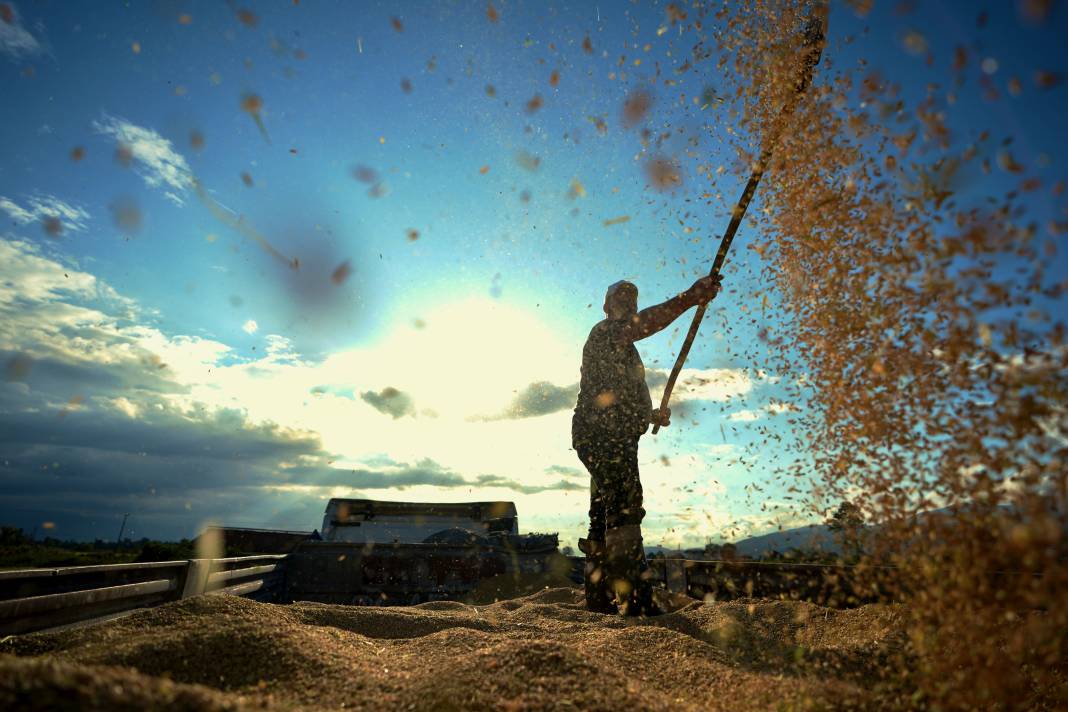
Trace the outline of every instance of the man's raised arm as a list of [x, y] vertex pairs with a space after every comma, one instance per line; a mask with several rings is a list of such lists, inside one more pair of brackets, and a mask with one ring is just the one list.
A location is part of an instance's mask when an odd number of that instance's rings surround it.
[[686, 310], [693, 306], [711, 301], [717, 294], [720, 287], [718, 275], [701, 277], [685, 291], [659, 304], [643, 309], [634, 315], [624, 333], [629, 341], [641, 340], [664, 329]]

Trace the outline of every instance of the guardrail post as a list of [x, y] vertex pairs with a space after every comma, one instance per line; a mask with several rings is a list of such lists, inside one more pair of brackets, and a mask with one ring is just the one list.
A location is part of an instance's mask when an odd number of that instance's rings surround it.
[[213, 559], [192, 559], [188, 561], [185, 579], [181, 595], [182, 599], [198, 595], [204, 594], [206, 590], [209, 576], [211, 571]]

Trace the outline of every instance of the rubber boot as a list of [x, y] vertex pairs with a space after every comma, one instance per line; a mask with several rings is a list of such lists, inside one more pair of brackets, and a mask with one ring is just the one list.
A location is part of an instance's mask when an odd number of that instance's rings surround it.
[[642, 558], [640, 563], [638, 584], [632, 594], [632, 607], [636, 615], [648, 617], [662, 614], [664, 612], [656, 603], [653, 594], [654, 587], [652, 582], [653, 572], [649, 567], [644, 557], [644, 551], [642, 551]]
[[612, 602], [609, 592], [605, 564], [605, 546], [603, 542], [590, 539], [579, 539], [578, 545], [580, 550], [586, 554], [586, 560], [584, 568], [584, 577], [585, 599], [587, 610], [600, 613], [614, 614], [618, 612], [617, 606]]
[[630, 616], [647, 616], [656, 615], [661, 612], [654, 602], [652, 592], [651, 573], [645, 558], [643, 542], [639, 525], [626, 525], [609, 529], [606, 533], [606, 547], [608, 579], [608, 585], [620, 613]]

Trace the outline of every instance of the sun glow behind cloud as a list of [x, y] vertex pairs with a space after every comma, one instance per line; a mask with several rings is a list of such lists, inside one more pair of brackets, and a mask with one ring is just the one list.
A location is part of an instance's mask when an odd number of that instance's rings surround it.
[[[577, 380], [577, 355], [535, 316], [517, 308], [484, 299], [471, 299], [444, 305], [426, 314], [424, 329], [401, 326], [376, 343], [337, 352], [314, 364], [304, 361], [281, 336], [269, 337], [267, 355], [255, 360], [214, 366], [209, 377], [191, 379], [189, 393], [174, 397], [186, 407], [242, 408], [252, 421], [269, 421], [319, 433], [325, 450], [336, 455], [334, 468], [358, 469], [383, 458], [393, 462], [413, 462], [426, 458], [470, 477], [492, 475], [535, 487], [549, 487], [561, 479], [547, 468], [574, 463], [574, 454], [569, 451], [569, 409], [533, 418], [480, 421], [472, 416], [505, 410], [518, 391], [536, 379], [568, 384]], [[514, 498], [517, 492], [492, 486], [473, 492], [467, 489], [427, 492], [429, 499]], [[394, 417], [359, 396], [370, 392], [402, 395], [411, 400], [411, 411]], [[414, 489], [375, 495], [414, 498]], [[351, 486], [358, 491], [362, 480], [354, 475]], [[193, 367], [202, 362], [199, 356], [193, 356]], [[547, 502], [538, 509], [553, 510]], [[584, 507], [574, 507], [580, 518]]]

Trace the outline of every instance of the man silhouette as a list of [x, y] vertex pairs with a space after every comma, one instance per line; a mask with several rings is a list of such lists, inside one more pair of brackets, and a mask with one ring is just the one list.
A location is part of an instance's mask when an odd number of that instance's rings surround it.
[[604, 305], [605, 318], [593, 327], [583, 349], [580, 389], [572, 423], [572, 445], [591, 476], [588, 538], [580, 540], [579, 548], [587, 554], [585, 582], [587, 608], [592, 611], [639, 615], [656, 613], [649, 582], [640, 525], [645, 513], [637, 459], [638, 441], [652, 422], [666, 427], [670, 421], [670, 409], [653, 409], [645, 378], [644, 365], [634, 343], [664, 329], [688, 308], [711, 301], [719, 291], [719, 276], [699, 278], [688, 290], [658, 305], [637, 311], [638, 288], [627, 280], [614, 283], [607, 290]]

